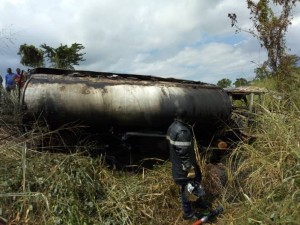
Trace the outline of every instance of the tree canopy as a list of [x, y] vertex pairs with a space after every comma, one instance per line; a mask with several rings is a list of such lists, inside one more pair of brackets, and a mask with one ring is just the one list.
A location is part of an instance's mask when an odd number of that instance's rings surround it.
[[235, 87], [245, 86], [249, 84], [249, 82], [244, 78], [237, 78], [235, 82], [234, 83]]
[[20, 63], [25, 66], [32, 67], [39, 67], [44, 65], [44, 61], [43, 52], [39, 49], [32, 45], [31, 45], [24, 44], [19, 47], [18, 55], [22, 56], [21, 57], [21, 59]]
[[78, 53], [85, 48], [83, 45], [78, 43], [73, 43], [70, 47], [61, 44], [58, 48], [54, 48], [45, 44], [41, 45], [40, 48], [34, 47], [36, 46], [24, 44], [20, 46], [18, 54], [21, 56], [21, 64], [26, 66], [35, 67], [44, 66], [45, 59], [50, 62], [50, 67], [54, 68], [65, 69], [74, 69], [74, 66], [79, 64], [80, 61], [86, 61], [83, 57], [86, 53]]
[[292, 10], [296, 5], [299, 0], [246, 0], [248, 8], [250, 11], [250, 18], [254, 24], [253, 29], [244, 30], [237, 25], [237, 15], [234, 13], [229, 13], [228, 16], [231, 20], [231, 25], [237, 28], [237, 32], [241, 31], [245, 31], [251, 34], [258, 39], [262, 47], [266, 48], [268, 59], [261, 69], [258, 70], [259, 75], [267, 75], [263, 73], [270, 71], [269, 74], [277, 79], [279, 84], [287, 77], [290, 75], [283, 66], [286, 66], [284, 59], [287, 55], [286, 39], [285, 39], [288, 26], [291, 24], [292, 16]]
[[221, 87], [222, 88], [226, 88], [231, 86], [232, 82], [231, 80], [227, 78], [224, 78], [222, 79], [217, 82], [217, 86]]
[[41, 47], [43, 50], [44, 54], [51, 64], [51, 67], [55, 68], [66, 69], [74, 69], [74, 65], [79, 65], [79, 61], [84, 61], [86, 60], [82, 56], [86, 54], [84, 53], [80, 53], [78, 52], [85, 48], [84, 47], [83, 45], [77, 43], [73, 43], [70, 48], [69, 46], [61, 44], [58, 48], [54, 48], [49, 46], [45, 44], [41, 45]]
[[292, 8], [295, 6], [296, 0], [273, 0], [273, 3], [281, 7], [281, 12], [278, 14], [274, 12], [272, 8], [269, 0], [261, 0], [256, 3], [252, 0], [247, 0], [248, 7], [250, 10], [252, 20], [256, 30], [256, 36], [260, 42], [262, 46], [266, 48], [268, 56], [268, 63], [273, 72], [277, 72], [280, 64], [283, 58], [286, 54], [286, 42], [285, 37], [288, 27], [291, 23], [291, 18]]

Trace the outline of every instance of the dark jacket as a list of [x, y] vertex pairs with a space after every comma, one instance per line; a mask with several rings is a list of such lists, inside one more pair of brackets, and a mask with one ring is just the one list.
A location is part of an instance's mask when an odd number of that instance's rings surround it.
[[175, 120], [168, 129], [167, 133], [167, 137], [170, 153], [170, 159], [172, 163], [172, 172], [173, 178], [176, 183], [180, 183], [180, 182], [189, 180], [187, 177], [188, 171], [191, 167], [195, 168], [196, 177], [195, 179], [200, 182], [201, 177], [200, 170], [196, 162], [194, 147], [193, 136], [192, 131], [189, 125], [179, 120]]

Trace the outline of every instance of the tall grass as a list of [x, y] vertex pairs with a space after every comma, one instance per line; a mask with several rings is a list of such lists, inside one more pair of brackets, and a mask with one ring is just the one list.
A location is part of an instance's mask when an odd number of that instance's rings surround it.
[[[30, 152], [27, 161], [26, 191], [24, 193], [21, 187], [22, 179], [21, 158], [15, 157], [13, 161], [6, 162], [5, 171], [1, 171], [1, 178], [0, 199], [3, 216], [13, 224], [167, 224], [172, 218], [173, 214], [169, 214], [170, 209], [178, 207], [178, 203], [177, 198], [178, 194], [177, 189], [173, 184], [168, 171], [169, 166], [162, 166], [150, 171], [146, 170], [140, 174], [135, 174], [122, 171], [112, 171], [107, 168], [101, 158], [92, 158], [78, 154], [67, 155], [50, 153]], [[170, 198], [167, 196], [175, 196], [176, 200], [174, 203], [174, 197]], [[5, 161], [1, 156], [1, 164]]]
[[269, 108], [261, 107], [262, 113], [258, 115], [256, 119], [258, 125], [255, 131], [257, 138], [255, 142], [251, 145], [243, 144], [231, 155], [230, 162], [228, 169], [229, 179], [228, 185], [223, 196], [223, 201], [227, 208], [227, 215], [224, 216], [222, 224], [300, 224], [300, 138], [299, 134], [300, 128], [300, 113], [298, 108], [294, 105], [288, 109], [281, 107], [286, 104], [273, 102], [272, 107], [270, 103]]

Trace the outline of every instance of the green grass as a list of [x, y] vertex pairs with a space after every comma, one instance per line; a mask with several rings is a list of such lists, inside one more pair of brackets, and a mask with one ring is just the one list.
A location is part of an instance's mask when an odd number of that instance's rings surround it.
[[[159, 166], [153, 170], [146, 170], [142, 173], [138, 174], [121, 171], [114, 171], [107, 168], [101, 158], [93, 158], [76, 154], [64, 154], [35, 152], [29, 151], [27, 157], [27, 164], [25, 182], [25, 192], [22, 191], [23, 176], [22, 175], [22, 159], [20, 155], [10, 160], [2, 172], [0, 193], [2, 209], [3, 214], [11, 221], [27, 224], [156, 224], [161, 223], [166, 224], [168, 220], [173, 219], [166, 216], [160, 218], [162, 212], [171, 208], [178, 206], [178, 201], [174, 202], [174, 196], [178, 196], [177, 189], [172, 182], [170, 176], [169, 165]], [[1, 163], [5, 162], [3, 157], [1, 157]]]
[[274, 102], [272, 109], [262, 107], [262, 113], [257, 116], [258, 127], [254, 130], [258, 139], [251, 145], [244, 144], [237, 148], [231, 158], [231, 165], [235, 165], [236, 169], [229, 170], [230, 178], [223, 196], [223, 201], [227, 208], [229, 215], [224, 214], [224, 224], [299, 224], [300, 218], [299, 212], [300, 208], [299, 202], [300, 198], [300, 138], [299, 134], [300, 128], [300, 113], [295, 105], [287, 110]]

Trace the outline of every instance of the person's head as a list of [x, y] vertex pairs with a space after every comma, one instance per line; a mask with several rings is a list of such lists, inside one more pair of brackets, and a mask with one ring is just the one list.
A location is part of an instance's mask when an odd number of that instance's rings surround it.
[[186, 122], [187, 122], [187, 111], [185, 109], [179, 108], [176, 110], [175, 117], [175, 119], [180, 120]]
[[12, 69], [11, 68], [7, 68], [7, 73], [10, 74], [12, 73]]
[[20, 74], [21, 71], [20, 68], [17, 68], [16, 70], [17, 74]]

